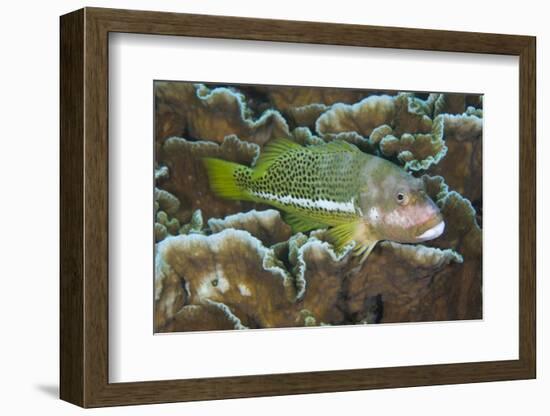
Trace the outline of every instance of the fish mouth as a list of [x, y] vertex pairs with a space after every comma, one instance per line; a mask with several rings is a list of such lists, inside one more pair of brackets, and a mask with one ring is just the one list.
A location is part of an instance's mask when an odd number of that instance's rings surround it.
[[416, 237], [416, 240], [420, 242], [434, 239], [440, 236], [444, 231], [445, 227], [445, 222], [441, 220], [438, 224], [431, 228], [426, 231], [420, 235]]

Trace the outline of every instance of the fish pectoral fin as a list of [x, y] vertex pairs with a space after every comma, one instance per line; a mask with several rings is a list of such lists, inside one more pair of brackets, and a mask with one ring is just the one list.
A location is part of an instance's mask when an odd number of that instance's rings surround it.
[[327, 235], [332, 245], [339, 251], [349, 244], [354, 240], [354, 235], [358, 226], [357, 222], [348, 222], [341, 224], [337, 225], [329, 229]]
[[253, 178], [254, 179], [261, 177], [278, 158], [290, 150], [299, 150], [303, 148], [301, 145], [288, 139], [276, 139], [265, 146], [261, 151], [261, 153], [254, 167]]
[[304, 216], [294, 213], [286, 212], [282, 214], [284, 220], [292, 229], [293, 233], [300, 232], [304, 232], [309, 231], [314, 229], [325, 228], [327, 227], [327, 225], [310, 219]]
[[358, 222], [350, 222], [348, 223], [340, 224], [328, 230], [328, 236], [330, 241], [337, 250], [341, 250], [353, 241], [355, 241], [355, 245], [353, 248], [353, 256], [361, 256], [360, 262], [362, 263], [368, 256], [375, 246], [378, 240], [363, 237], [359, 239], [354, 238], [359, 224]]

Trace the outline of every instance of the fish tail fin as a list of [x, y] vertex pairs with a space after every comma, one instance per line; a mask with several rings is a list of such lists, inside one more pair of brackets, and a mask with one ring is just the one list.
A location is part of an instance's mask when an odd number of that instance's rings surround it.
[[235, 163], [213, 158], [203, 158], [203, 162], [208, 174], [210, 186], [210, 189], [217, 195], [223, 198], [237, 200], [253, 200], [247, 190], [240, 185], [237, 181], [235, 173], [239, 170], [250, 170], [248, 167]]

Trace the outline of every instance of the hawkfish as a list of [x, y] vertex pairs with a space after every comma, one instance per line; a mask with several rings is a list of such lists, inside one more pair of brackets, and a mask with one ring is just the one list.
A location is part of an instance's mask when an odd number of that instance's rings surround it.
[[265, 146], [254, 167], [250, 167], [214, 158], [203, 158], [208, 175], [211, 189], [218, 196], [228, 199], [258, 202], [270, 205], [282, 211], [285, 222], [291, 226], [293, 232], [304, 232], [326, 227], [329, 241], [339, 251], [351, 244], [354, 255], [360, 255], [362, 263], [379, 241], [388, 240], [403, 243], [418, 243], [439, 237], [445, 229], [445, 223], [437, 206], [426, 193], [423, 182], [392, 162], [377, 156], [365, 153], [352, 144], [338, 140], [319, 145], [304, 146], [287, 139], [278, 139]]

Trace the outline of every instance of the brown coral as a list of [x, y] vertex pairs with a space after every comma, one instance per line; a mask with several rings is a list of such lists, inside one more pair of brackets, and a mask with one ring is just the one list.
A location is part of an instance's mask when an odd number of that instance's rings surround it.
[[226, 229], [237, 229], [244, 230], [249, 232], [267, 246], [288, 240], [291, 235], [291, 228], [282, 219], [278, 210], [268, 209], [270, 210], [258, 211], [254, 210], [244, 213], [240, 213], [225, 217], [224, 219], [211, 218], [208, 222], [208, 226], [214, 234]]
[[[448, 93], [416, 94], [296, 87], [229, 86], [157, 82], [155, 86], [156, 119], [155, 204], [156, 271], [155, 276], [155, 327], [158, 332], [232, 329], [465, 319], [481, 318], [481, 160], [482, 104], [480, 96]], [[427, 171], [432, 176], [423, 176], [427, 193], [439, 204], [446, 223], [445, 234], [423, 245], [406, 245], [389, 242], [380, 242], [363, 265], [346, 250], [337, 253], [326, 240], [324, 230], [293, 234], [277, 211], [257, 204], [222, 199], [211, 193], [201, 158], [213, 157], [253, 166], [263, 145], [283, 136], [303, 145], [315, 145], [334, 140], [344, 140], [355, 144], [360, 150], [389, 159], [412, 171]]]
[[438, 175], [443, 175], [446, 181], [450, 187], [466, 197], [480, 208], [482, 195], [482, 131], [483, 123], [482, 119], [474, 115], [465, 115], [444, 115], [445, 130], [444, 135], [445, 139], [445, 143], [448, 149], [446, 157], [436, 166], [432, 169], [432, 173]]
[[385, 124], [390, 124], [395, 117], [396, 109], [394, 98], [389, 96], [371, 96], [357, 103], [350, 105], [339, 103], [335, 104], [318, 118], [316, 124], [316, 129], [320, 136], [327, 140], [334, 139], [338, 133], [349, 132], [354, 132], [364, 137], [368, 137], [375, 127]]
[[226, 215], [245, 211], [255, 206], [251, 203], [223, 200], [216, 196], [210, 190], [207, 174], [202, 161], [202, 157], [215, 157], [243, 164], [251, 164], [258, 154], [259, 148], [256, 144], [244, 142], [233, 136], [229, 136], [220, 144], [204, 141], [194, 142], [175, 137], [167, 139], [163, 144], [157, 156], [159, 163], [169, 168], [171, 180], [163, 184], [165, 190], [177, 197], [181, 205], [180, 210], [174, 215], [183, 223], [188, 222], [193, 211], [200, 209], [206, 218], [215, 217], [221, 217]]
[[[380, 295], [384, 305], [377, 318], [382, 322], [405, 322], [418, 320], [419, 309], [425, 296], [430, 293], [434, 276], [443, 271], [456, 270], [462, 262], [462, 257], [451, 249], [444, 250], [418, 245], [406, 245], [390, 242], [383, 242], [376, 247], [366, 263], [359, 272], [350, 276], [347, 282], [347, 312], [358, 321], [365, 319], [368, 310], [367, 305], [370, 298]], [[430, 319], [430, 314], [424, 318]]]
[[156, 125], [156, 140], [160, 143], [171, 136], [175, 136], [213, 141], [221, 143], [227, 135], [236, 135], [246, 141], [262, 144], [273, 138], [289, 137], [288, 125], [279, 112], [272, 110], [265, 111], [259, 118], [253, 119], [249, 113], [243, 95], [228, 88], [216, 88], [212, 90], [201, 84], [157, 81], [155, 85]]
[[353, 103], [359, 101], [373, 92], [362, 90], [338, 88], [317, 88], [294, 86], [260, 86], [255, 88], [266, 94], [272, 106], [282, 111], [286, 111], [312, 104], [318, 104], [328, 106], [338, 103]]
[[348, 270], [350, 256], [337, 256], [328, 243], [311, 238], [298, 248], [296, 255], [296, 262], [299, 272], [299, 278], [303, 280], [303, 297], [299, 303], [299, 308], [310, 311], [311, 315], [320, 323], [333, 324], [342, 324], [345, 320], [345, 314], [339, 307], [343, 293], [343, 279]]
[[187, 305], [183, 307], [176, 313], [174, 317], [163, 326], [158, 328], [158, 332], [180, 332], [184, 331], [213, 330], [246, 329], [237, 317], [232, 314], [225, 305], [218, 303], [212, 302], [201, 305]]
[[157, 266], [157, 300], [161, 302], [163, 314], [157, 317], [158, 328], [163, 327], [175, 318], [178, 311], [173, 307], [166, 307], [167, 299], [177, 298], [173, 295], [174, 282], [178, 282], [188, 299], [188, 304], [205, 305], [213, 302], [225, 305], [233, 315], [237, 316], [242, 324], [251, 328], [289, 326], [295, 320], [293, 311], [289, 306], [295, 298], [296, 291], [293, 278], [282, 267], [278, 266], [272, 251], [264, 247], [261, 242], [245, 231], [228, 229], [216, 234], [206, 236], [195, 234], [167, 238], [158, 245]]
[[[402, 164], [405, 169], [415, 171], [428, 169], [432, 165], [437, 164], [447, 154], [447, 147], [443, 138], [444, 134], [444, 121], [443, 117], [436, 117], [432, 123], [430, 119], [431, 129], [431, 133], [416, 133], [418, 134], [403, 133], [399, 139], [392, 134], [388, 134], [379, 141], [379, 147], [382, 155], [396, 158], [398, 162]], [[380, 129], [374, 133], [380, 134]]]

